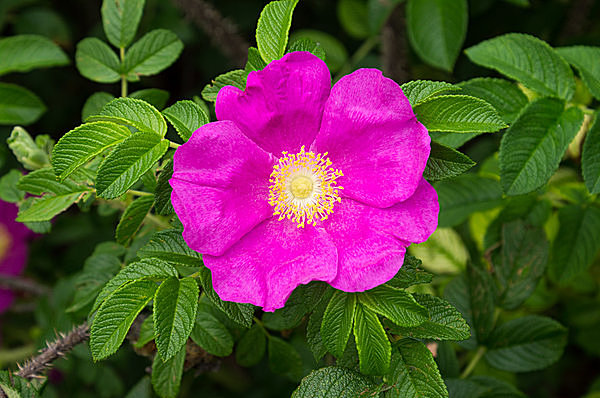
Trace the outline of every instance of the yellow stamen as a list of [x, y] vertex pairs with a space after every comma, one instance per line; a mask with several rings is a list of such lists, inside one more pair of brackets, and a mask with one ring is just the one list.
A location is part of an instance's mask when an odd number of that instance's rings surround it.
[[327, 157], [327, 153], [316, 155], [312, 152], [305, 152], [303, 146], [298, 154], [291, 154], [284, 152], [278, 163], [274, 168], [269, 180], [271, 184], [269, 188], [269, 204], [274, 207], [273, 215], [278, 215], [280, 220], [287, 218], [297, 223], [299, 228], [303, 227], [307, 224], [316, 225], [318, 220], [324, 221], [333, 211], [334, 203], [342, 201], [339, 194], [342, 187], [337, 185], [336, 180], [344, 174], [340, 171], [331, 167], [332, 163]]

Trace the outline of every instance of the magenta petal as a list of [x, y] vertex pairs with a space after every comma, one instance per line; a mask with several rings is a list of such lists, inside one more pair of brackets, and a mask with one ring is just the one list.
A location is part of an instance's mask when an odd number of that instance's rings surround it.
[[219, 91], [216, 103], [216, 114], [218, 119], [234, 121], [246, 135], [265, 150], [278, 156], [284, 151], [298, 152], [302, 145], [309, 146], [313, 141], [319, 129], [324, 105], [331, 88], [331, 79], [329, 70], [324, 62], [308, 52], [293, 52], [271, 63], [261, 71], [251, 72], [248, 77], [245, 91], [228, 85]]
[[268, 182], [274, 161], [271, 155], [265, 152], [240, 132], [232, 121], [209, 123], [195, 131], [189, 141], [178, 148], [174, 156], [174, 172], [170, 183], [173, 188], [172, 201], [175, 210], [184, 226], [184, 239], [191, 248], [199, 252], [218, 256], [262, 221], [271, 216], [273, 211], [268, 202]]
[[263, 222], [234, 245], [221, 256], [203, 256], [204, 263], [212, 272], [213, 287], [222, 300], [249, 303], [263, 307], [263, 311], [273, 311], [284, 306], [289, 296], [298, 285], [308, 283], [313, 280], [329, 281], [336, 277], [337, 269], [337, 251], [327, 233], [323, 230], [312, 227], [298, 228], [296, 224], [285, 220], [279, 221], [273, 218]]
[[405, 201], [384, 209], [372, 207], [345, 197], [336, 207], [330, 218], [324, 225], [338, 249], [339, 262], [338, 275], [330, 284], [334, 287], [346, 291], [365, 291], [390, 280], [402, 266], [405, 249], [409, 244], [425, 241], [436, 228], [439, 209], [436, 191], [423, 178], [417, 189], [411, 197]]
[[384, 77], [379, 70], [371, 69], [361, 69], [340, 79], [331, 90], [331, 94], [325, 106], [321, 129], [312, 148], [316, 152], [328, 152], [334, 167], [344, 172], [344, 177], [339, 179], [339, 184], [344, 187], [343, 195], [377, 207], [387, 207], [411, 197], [421, 178], [430, 152], [430, 139], [426, 128], [417, 120], [407, 99], [398, 85], [392, 80]]

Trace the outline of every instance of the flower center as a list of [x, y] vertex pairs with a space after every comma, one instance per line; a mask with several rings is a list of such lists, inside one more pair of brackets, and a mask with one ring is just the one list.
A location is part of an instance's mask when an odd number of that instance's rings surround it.
[[11, 241], [12, 241], [10, 233], [4, 225], [0, 224], [0, 261], [2, 261], [5, 257], [11, 245]]
[[274, 168], [269, 180], [271, 184], [269, 188], [269, 204], [274, 207], [273, 215], [279, 215], [279, 220], [286, 218], [296, 222], [300, 228], [308, 224], [316, 225], [318, 220], [324, 221], [333, 211], [334, 204], [341, 201], [339, 191], [344, 188], [337, 185], [336, 180], [344, 174], [340, 171], [331, 167], [332, 163], [327, 157], [327, 153], [317, 154], [305, 151], [303, 146], [298, 154], [290, 154], [285, 151]]

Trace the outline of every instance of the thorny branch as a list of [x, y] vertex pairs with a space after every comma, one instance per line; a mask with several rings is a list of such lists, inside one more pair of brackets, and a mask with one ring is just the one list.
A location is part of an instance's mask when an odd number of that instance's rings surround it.
[[406, 82], [410, 77], [408, 67], [408, 47], [406, 34], [405, 7], [396, 7], [386, 22], [382, 30], [382, 66], [385, 75], [393, 79], [399, 84]]

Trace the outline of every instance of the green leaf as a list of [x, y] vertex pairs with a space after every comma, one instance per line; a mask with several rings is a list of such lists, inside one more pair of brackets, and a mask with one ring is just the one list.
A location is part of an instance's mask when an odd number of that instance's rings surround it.
[[[214, 316], [207, 312], [198, 312], [194, 326], [191, 335], [192, 340], [210, 354], [222, 357], [232, 354], [234, 341], [230, 333], [224, 325]], [[264, 353], [264, 341], [263, 343], [263, 355]], [[256, 350], [256, 347], [251, 348]]]
[[168, 278], [161, 284], [156, 293], [154, 300], [154, 310], [153, 314], [155, 329], [155, 339], [158, 352], [165, 362], [175, 355], [184, 346], [194, 326], [198, 304], [199, 289], [196, 281], [192, 278], [185, 278], [181, 280], [174, 276]]
[[169, 183], [173, 173], [173, 163], [170, 159], [164, 166], [158, 177], [158, 180], [154, 191], [155, 199], [155, 210], [158, 215], [169, 215], [175, 213], [171, 201], [172, 186]]
[[285, 375], [294, 380], [298, 380], [301, 378], [303, 370], [301, 357], [297, 350], [290, 344], [284, 340], [277, 337], [270, 336], [268, 339], [268, 357], [269, 367], [272, 372]]
[[450, 281], [444, 289], [444, 296], [462, 315], [470, 327], [471, 333], [471, 337], [464, 341], [457, 343], [461, 346], [469, 350], [475, 350], [478, 345], [476, 331], [473, 327], [473, 312], [471, 306], [471, 297], [469, 287], [469, 283], [467, 280], [466, 275], [462, 274]]
[[105, 33], [110, 43], [117, 47], [127, 47], [131, 42], [136, 34], [137, 28], [141, 18], [144, 6], [145, 0], [104, 0], [101, 9], [103, 25]]
[[256, 38], [258, 50], [264, 61], [267, 63], [280, 58], [284, 55], [288, 40], [288, 35], [291, 24], [293, 11], [299, 0], [280, 0], [278, 1], [273, 1], [267, 4], [262, 11], [259, 18], [256, 31]]
[[495, 132], [507, 126], [492, 106], [486, 102], [478, 98], [462, 95], [444, 95], [432, 97], [422, 102], [413, 109], [419, 121], [424, 124], [428, 131], [436, 131], [466, 133], [479, 132]]
[[460, 90], [458, 87], [453, 85], [453, 84], [441, 81], [415, 80], [402, 84], [401, 88], [403, 92], [408, 99], [412, 107], [414, 107], [431, 97], [450, 91], [455, 91]]
[[457, 0], [450, 2], [442, 0], [408, 0], [406, 8], [406, 18], [408, 37], [412, 47], [422, 60], [431, 65], [451, 72], [458, 56], [466, 35], [468, 19], [467, 0]]
[[364, 39], [369, 36], [368, 22], [367, 17], [367, 5], [365, 0], [340, 0], [337, 4], [337, 13], [338, 19], [343, 29], [351, 36], [358, 39]]
[[291, 43], [287, 52], [289, 53], [297, 51], [304, 51], [309, 52], [316, 56], [325, 62], [326, 56], [325, 51], [320, 44], [309, 38], [301, 38]]
[[246, 84], [246, 80], [249, 73], [244, 70], [234, 70], [218, 76], [209, 84], [205, 86], [201, 93], [202, 97], [205, 101], [211, 102], [215, 102], [217, 98], [218, 93], [220, 89], [226, 86], [233, 86], [238, 88], [244, 91]]
[[[36, 233], [42, 234], [46, 234], [51, 231], [52, 225], [50, 221], [43, 221], [41, 222], [27, 222], [23, 223], [27, 226], [27, 228]], [[19, 203], [19, 211], [23, 212], [33, 205], [36, 198], [30, 197]]]
[[582, 80], [591, 93], [596, 99], [600, 100], [600, 66], [598, 62], [596, 62], [600, 57], [600, 47], [582, 46], [574, 46], [570, 47], [555, 48], [556, 52], [577, 69]]
[[272, 330], [283, 330], [292, 329], [299, 325], [305, 315], [313, 309], [319, 302], [322, 298], [328, 285], [316, 281], [306, 285], [300, 285], [294, 290], [286, 302], [284, 307], [277, 310], [271, 313], [265, 313], [262, 318], [264, 326]]
[[394, 344], [393, 352], [389, 374], [384, 377], [384, 381], [392, 387], [392, 388], [384, 393], [384, 398], [419, 398], [423, 397], [432, 398], [444, 398], [448, 397], [448, 392], [440, 375], [433, 357], [431, 353], [422, 342], [410, 339], [403, 339]]
[[395, 276], [390, 280], [386, 284], [395, 288], [402, 289], [418, 284], [426, 284], [431, 282], [434, 275], [420, 268], [422, 261], [410, 255], [405, 255], [404, 262], [401, 268]]
[[17, 188], [33, 195], [41, 195], [44, 193], [63, 194], [70, 193], [81, 190], [82, 188], [79, 184], [70, 179], [60, 182], [57, 180], [52, 168], [47, 167], [45, 168], [39, 169], [22, 176], [17, 184]]
[[460, 83], [458, 86], [462, 89], [461, 93], [483, 99], [494, 107], [506, 123], [512, 123], [518, 116], [522, 110], [527, 105], [528, 100], [524, 93], [520, 90], [516, 84], [502, 79], [492, 78], [476, 78]]
[[22, 174], [19, 170], [13, 169], [7, 173], [0, 178], [0, 199], [6, 202], [12, 203], [16, 203], [24, 199], [26, 193], [17, 188], [17, 184], [22, 176]]
[[155, 279], [159, 280], [178, 275], [177, 270], [167, 263], [157, 259], [144, 259], [132, 263], [124, 268], [113, 278], [107, 282], [98, 295], [91, 312], [96, 311], [105, 301], [109, 297], [118, 289], [127, 283], [138, 280], [146, 279], [150, 280]]
[[600, 247], [600, 209], [593, 206], [583, 207], [576, 205], [569, 205], [560, 209], [558, 213], [560, 225], [558, 232], [552, 246], [549, 264], [549, 273], [553, 280], [563, 283], [570, 281], [577, 275], [585, 271], [592, 263]]
[[375, 389], [375, 386], [370, 379], [364, 376], [359, 373], [343, 367], [330, 366], [314, 370], [303, 379], [298, 388], [292, 393], [292, 398], [312, 398], [316, 397], [323, 398], [353, 398], [360, 397], [370, 390]]
[[249, 367], [258, 364], [265, 354], [266, 346], [266, 336], [262, 328], [257, 324], [255, 324], [243, 334], [237, 344], [235, 357], [238, 364], [242, 366]]
[[426, 308], [417, 303], [410, 294], [403, 290], [394, 288], [387, 285], [382, 285], [358, 295], [359, 302], [363, 304], [372, 311], [384, 316], [394, 323], [400, 326], [408, 326], [408, 327], [420, 325], [428, 319], [429, 315]]
[[131, 135], [130, 130], [124, 126], [109, 122], [92, 122], [80, 126], [70, 131], [63, 136], [53, 148], [52, 157], [52, 165], [57, 177], [64, 179], [80, 167], [108, 148], [118, 144]]
[[167, 131], [167, 125], [165, 120], [161, 113], [154, 107], [143, 100], [131, 98], [121, 97], [114, 100], [105, 105], [99, 114], [91, 117], [86, 121], [109, 121], [120, 124], [128, 125], [132, 126], [141, 131], [154, 133], [164, 137]]
[[148, 243], [138, 250], [137, 255], [141, 258], [155, 258], [175, 264], [193, 267], [198, 267], [203, 265], [201, 255], [197, 252], [189, 248], [183, 239], [181, 230], [166, 230], [157, 232], [152, 236]]
[[592, 127], [588, 130], [583, 147], [581, 162], [582, 162], [582, 172], [586, 187], [591, 194], [595, 194], [600, 193], [600, 117], [596, 117]]
[[86, 38], [78, 43], [75, 57], [76, 61], [76, 65], [80, 73], [85, 77], [93, 81], [103, 83], [113, 83], [121, 80], [121, 65], [118, 57], [112, 49], [104, 42], [96, 38]]
[[350, 294], [336, 290], [334, 293], [325, 310], [320, 328], [320, 332], [323, 344], [335, 357], [340, 358], [343, 354], [345, 349], [353, 326], [355, 313], [356, 301], [356, 295]]
[[156, 29], [146, 34], [129, 48], [126, 53], [123, 67], [124, 73], [146, 76], [154, 75], [168, 67], [177, 60], [183, 48], [183, 44], [176, 34], [168, 30], [162, 29]]
[[154, 202], [154, 196], [143, 196], [138, 198], [127, 207], [123, 213], [116, 230], [115, 240], [121, 245], [128, 246], [144, 220], [147, 214], [150, 210]]
[[163, 140], [158, 134], [140, 132], [132, 135], [116, 146], [114, 150], [109, 154], [99, 167], [96, 182], [97, 196], [108, 199], [116, 198], [123, 194], [149, 170], [164, 155], [167, 150], [169, 145], [167, 140]]
[[426, 167], [423, 174], [424, 178], [430, 181], [435, 181], [459, 175], [465, 172], [476, 164], [469, 157], [454, 149], [431, 141], [431, 150]]
[[114, 292], [100, 307], [92, 323], [90, 337], [90, 348], [94, 360], [101, 360], [115, 353], [125, 338], [128, 330], [139, 313], [150, 301], [153, 297], [157, 287], [156, 282], [145, 280], [131, 282], [123, 286]]
[[164, 398], [175, 398], [178, 396], [186, 355], [186, 347], [184, 346], [177, 354], [167, 361], [163, 361], [160, 355], [155, 356], [152, 367], [152, 383], [154, 390], [159, 397]]
[[257, 48], [251, 46], [248, 50], [248, 58], [244, 70], [247, 72], [262, 70], [267, 65], [261, 56]]
[[434, 296], [422, 294], [413, 294], [416, 301], [427, 309], [429, 313], [429, 319], [420, 325], [412, 327], [404, 327], [392, 326], [392, 332], [396, 334], [400, 334], [407, 337], [422, 338], [438, 340], [464, 340], [470, 338], [470, 328], [458, 310], [445, 300]]
[[354, 334], [359, 357], [360, 367], [361, 373], [371, 375], [382, 375], [387, 373], [390, 365], [391, 349], [391, 345], [385, 332], [376, 314], [372, 312], [360, 303], [356, 308], [354, 327]]
[[532, 192], [545, 184], [556, 170], [569, 144], [577, 133], [583, 121], [583, 115], [582, 111], [574, 107], [564, 110], [564, 101], [550, 98], [541, 98], [528, 105], [521, 115], [506, 132], [501, 141], [499, 156], [501, 181], [504, 192], [509, 195], [517, 195]]
[[554, 363], [559, 359], [567, 342], [567, 329], [553, 319], [536, 315], [528, 315], [508, 322], [496, 328], [489, 338], [489, 348], [484, 357], [490, 365], [498, 369], [514, 372], [527, 372], [545, 368]]
[[135, 386], [130, 389], [125, 398], [152, 398], [151, 381], [150, 376], [146, 375], [141, 378]]
[[467, 277], [468, 289], [472, 319], [472, 332], [479, 342], [486, 342], [491, 331], [493, 330], [495, 322], [495, 292], [493, 282], [490, 275], [487, 270], [481, 268], [471, 263], [467, 263]]
[[105, 92], [97, 92], [88, 97], [82, 109], [81, 119], [84, 121], [91, 116], [95, 115], [100, 113], [102, 109], [106, 104], [115, 99], [115, 98], [112, 94]]
[[502, 200], [502, 191], [499, 182], [495, 179], [468, 174], [457, 177], [450, 180], [442, 181], [435, 184], [435, 188], [438, 194], [438, 198], [440, 205], [440, 210], [438, 227], [449, 227], [457, 225], [461, 223], [471, 214], [475, 212], [489, 210], [499, 205]]
[[254, 306], [250, 304], [247, 304], [231, 302], [221, 300], [212, 287], [212, 278], [210, 270], [207, 268], [201, 268], [200, 273], [200, 278], [203, 290], [203, 292], [215, 306], [227, 315], [232, 320], [237, 324], [247, 328], [251, 327], [254, 313]]
[[297, 30], [291, 35], [290, 42], [292, 46], [294, 42], [302, 39], [307, 38], [312, 40], [324, 49], [326, 56], [325, 61], [331, 72], [334, 73], [343, 67], [348, 58], [348, 54], [346, 49], [342, 43], [334, 36], [318, 30], [301, 29], [303, 30]]
[[430, 132], [430, 136], [433, 141], [446, 146], [454, 148], [459, 148], [467, 142], [471, 140], [482, 133], [454, 133], [434, 132]]
[[0, 39], [0, 75], [12, 72], [27, 72], [33, 69], [47, 67], [66, 65], [69, 63], [69, 59], [60, 47], [46, 37], [37, 35], [19, 35]]
[[0, 387], [7, 398], [22, 398], [21, 394], [17, 391], [18, 390], [13, 389], [11, 385], [7, 383], [0, 383]]
[[87, 307], [95, 300], [102, 288], [121, 268], [121, 262], [117, 256], [109, 253], [95, 253], [86, 259], [83, 270], [75, 277], [75, 281], [76, 290], [72, 301], [72, 305], [65, 311], [69, 312], [75, 312]]
[[491, 68], [521, 83], [528, 88], [545, 96], [554, 96], [568, 100], [574, 95], [575, 85], [572, 72], [566, 61], [562, 58], [545, 42], [533, 36], [515, 33], [511, 33], [487, 40], [465, 50], [466, 54], [472, 62], [485, 67]]
[[323, 322], [324, 313], [334, 292], [334, 289], [327, 289], [319, 302], [309, 317], [306, 329], [306, 338], [307, 344], [312, 352], [315, 360], [317, 362], [327, 353], [327, 349], [324, 345], [320, 330]]
[[140, 329], [139, 336], [137, 340], [133, 345], [137, 349], [144, 347], [148, 343], [155, 339], [154, 322], [152, 316], [147, 316], [141, 324]]
[[539, 227], [535, 228], [525, 226], [521, 219], [504, 225], [502, 229], [503, 244], [502, 249], [502, 264], [494, 264], [495, 274], [503, 289], [500, 302], [503, 307], [510, 310], [518, 307], [534, 292], [539, 280], [544, 273], [548, 260], [549, 244], [543, 229]]
[[46, 107], [39, 97], [29, 90], [14, 84], [0, 83], [0, 125], [12, 125], [17, 124], [24, 125], [28, 125], [38, 120], [41, 115], [46, 111]]
[[[0, 371], [0, 382], [3, 388], [6, 386], [8, 386], [18, 393], [18, 398], [37, 398], [40, 396], [41, 388], [44, 386], [43, 383], [36, 382], [16, 375], [9, 371]], [[7, 398], [11, 398], [10, 394]]]
[[150, 104], [154, 107], [158, 109], [163, 109], [170, 95], [168, 91], [160, 89], [150, 88], [146, 89], [138, 90], [129, 94], [129, 98], [134, 98], [142, 100]]
[[185, 143], [188, 141], [194, 131], [205, 124], [209, 123], [209, 117], [198, 104], [189, 100], [182, 100], [162, 111], [163, 114], [176, 130]]

